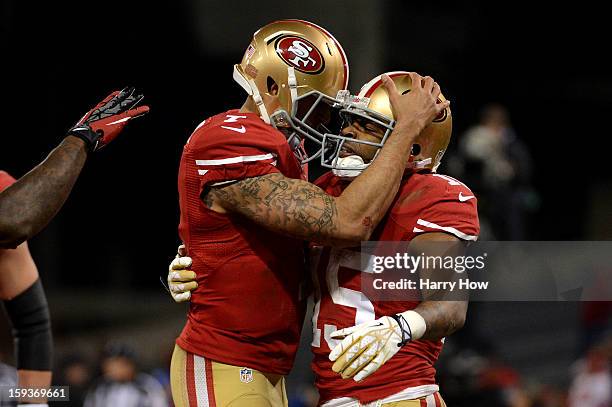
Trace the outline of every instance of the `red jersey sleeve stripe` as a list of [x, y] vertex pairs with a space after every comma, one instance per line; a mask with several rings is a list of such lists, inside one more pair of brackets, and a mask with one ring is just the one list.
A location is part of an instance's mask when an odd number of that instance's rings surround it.
[[432, 222], [427, 221], [422, 219], [418, 219], [417, 224], [431, 229], [444, 231], [445, 232], [450, 233], [463, 240], [474, 241], [478, 240], [478, 236], [466, 234], [453, 227], [447, 227], [438, 225]]

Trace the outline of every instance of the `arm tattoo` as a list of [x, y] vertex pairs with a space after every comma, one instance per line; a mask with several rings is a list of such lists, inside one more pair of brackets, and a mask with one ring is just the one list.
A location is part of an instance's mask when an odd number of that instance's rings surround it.
[[277, 173], [242, 180], [228, 186], [214, 187], [203, 197], [205, 203], [208, 207], [212, 206], [213, 201], [218, 203], [227, 210], [238, 213], [271, 230], [304, 239], [315, 239], [332, 234], [336, 229], [337, 208], [334, 199], [319, 188], [305, 181], [287, 178]]

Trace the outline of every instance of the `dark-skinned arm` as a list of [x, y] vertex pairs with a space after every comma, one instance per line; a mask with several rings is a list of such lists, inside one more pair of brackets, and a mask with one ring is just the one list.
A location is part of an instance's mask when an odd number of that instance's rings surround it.
[[43, 229], [59, 210], [67, 199], [83, 167], [87, 157], [87, 147], [84, 141], [76, 137], [68, 136], [49, 155], [45, 160], [0, 194], [0, 248], [14, 248], [23, 242], [29, 239]]
[[[422, 290], [423, 300], [413, 311], [420, 315], [425, 322], [426, 329], [421, 339], [436, 341], [450, 335], [463, 327], [467, 315], [468, 302], [467, 295], [454, 293], [451, 299], [442, 300], [449, 295], [445, 290]], [[411, 242], [411, 247], [418, 253], [434, 256], [458, 256], [464, 253], [464, 243], [451, 234], [437, 233], [425, 233], [417, 236]], [[438, 281], [455, 281], [457, 277], [456, 273], [449, 277], [448, 272], [434, 269], [421, 269], [420, 278]], [[434, 242], [446, 242], [439, 245]], [[444, 253], [437, 252], [444, 249]]]
[[422, 84], [403, 96], [398, 93], [393, 82], [387, 78], [383, 81], [391, 102], [397, 121], [394, 129], [375, 161], [337, 197], [326, 194], [323, 190], [305, 181], [288, 178], [279, 173], [245, 179], [226, 186], [210, 188], [202, 198], [207, 206], [215, 211], [237, 213], [270, 230], [297, 238], [337, 247], [350, 247], [368, 239], [376, 226], [385, 215], [398, 190], [414, 139], [448, 104], [436, 104], [440, 87], [429, 77], [423, 78], [413, 73], [413, 82]]
[[134, 88], [125, 88], [109, 95], [88, 112], [68, 131], [68, 135], [49, 155], [44, 161], [0, 194], [0, 248], [14, 248], [35, 235], [43, 229], [61, 208], [71, 191], [85, 163], [88, 153], [96, 151], [104, 147], [119, 135], [129, 120], [149, 112], [148, 106], [137, 106], [142, 100], [144, 96], [134, 93]]

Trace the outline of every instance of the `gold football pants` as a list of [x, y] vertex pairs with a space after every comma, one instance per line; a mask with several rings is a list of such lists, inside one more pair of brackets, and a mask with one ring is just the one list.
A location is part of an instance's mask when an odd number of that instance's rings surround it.
[[253, 369], [229, 365], [213, 361], [186, 351], [175, 344], [171, 365], [171, 385], [173, 400], [176, 407], [287, 407], [288, 403], [286, 393], [284, 376], [259, 372]]

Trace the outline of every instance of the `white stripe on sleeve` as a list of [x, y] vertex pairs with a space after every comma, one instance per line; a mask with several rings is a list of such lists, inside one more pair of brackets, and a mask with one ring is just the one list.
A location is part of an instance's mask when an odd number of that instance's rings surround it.
[[248, 156], [241, 156], [222, 159], [214, 160], [196, 160], [196, 165], [203, 166], [213, 166], [218, 165], [231, 164], [243, 162], [249, 162], [267, 160], [275, 158], [272, 153], [267, 154]]
[[442, 226], [436, 224], [422, 219], [418, 219], [417, 222], [418, 225], [427, 227], [432, 229], [436, 229], [444, 231], [450, 233], [463, 240], [473, 241], [477, 241], [478, 236], [470, 235], [464, 233], [452, 227], [448, 227]]

